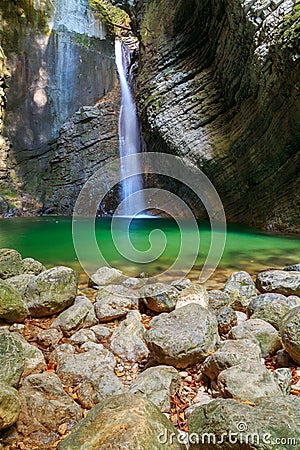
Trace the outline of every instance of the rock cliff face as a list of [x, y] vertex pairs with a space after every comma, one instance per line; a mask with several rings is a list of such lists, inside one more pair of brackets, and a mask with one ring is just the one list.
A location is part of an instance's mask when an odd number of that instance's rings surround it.
[[170, 152], [174, 154], [187, 157], [201, 168], [214, 184], [223, 202], [228, 220], [245, 222], [254, 226], [291, 231], [299, 231], [299, 185], [299, 142], [300, 138], [299, 65], [299, 6], [291, 0], [246, 0], [180, 0], [172, 2], [164, 0], [114, 2], [130, 10], [137, 33], [140, 37], [141, 45], [137, 100], [148, 150]]
[[[75, 199], [70, 192], [77, 193], [78, 183], [86, 181], [85, 176], [99, 163], [107, 158], [107, 151], [100, 142], [102, 137], [95, 137], [96, 130], [107, 140], [107, 127], [116, 131], [115, 123], [111, 120], [114, 108], [110, 108], [106, 122], [101, 119], [104, 109], [100, 106], [94, 107], [90, 117], [88, 112], [83, 120], [81, 142], [82, 152], [78, 152], [78, 147], [81, 109], [75, 117], [75, 125], [72, 121], [71, 116], [84, 105], [93, 105], [115, 88], [116, 80], [113, 42], [106, 38], [105, 27], [90, 7], [88, 0], [39, 0], [34, 2], [27, 0], [18, 1], [2, 0], [0, 6], [0, 37], [11, 73], [10, 86], [8, 91], [4, 125], [4, 132], [12, 145], [7, 159], [17, 174], [16, 180], [20, 189], [47, 203], [45, 207], [50, 204], [62, 206], [56, 212], [66, 212]], [[69, 195], [69, 206], [59, 198], [64, 182], [66, 187], [64, 196]], [[115, 135], [111, 144], [109, 152], [115, 153]], [[95, 119], [99, 114], [99, 125], [95, 125]], [[63, 126], [58, 143], [59, 130]], [[72, 136], [68, 126], [75, 132]], [[93, 151], [98, 141], [99, 147]], [[87, 131], [87, 123], [91, 127]]]

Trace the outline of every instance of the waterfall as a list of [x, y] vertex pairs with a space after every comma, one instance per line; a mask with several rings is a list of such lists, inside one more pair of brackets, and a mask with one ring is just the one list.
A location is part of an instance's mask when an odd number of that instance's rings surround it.
[[121, 179], [121, 195], [122, 205], [119, 212], [123, 215], [131, 216], [144, 210], [143, 192], [141, 191], [139, 195], [135, 196], [134, 202], [127, 197], [138, 191], [142, 190], [142, 176], [140, 175], [129, 177], [128, 176], [132, 170], [141, 173], [139, 160], [133, 156], [140, 152], [140, 135], [135, 103], [129, 85], [127, 71], [127, 63], [125, 50], [126, 46], [119, 40], [115, 40], [115, 56], [116, 64], [119, 76], [121, 91], [121, 105], [119, 119], [119, 153], [121, 158], [132, 154], [130, 162], [131, 167], [129, 167], [121, 161], [120, 173]]

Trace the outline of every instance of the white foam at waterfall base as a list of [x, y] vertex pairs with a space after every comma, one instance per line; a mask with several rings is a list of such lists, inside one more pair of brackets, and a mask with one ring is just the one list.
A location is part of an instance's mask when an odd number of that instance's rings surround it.
[[[115, 40], [115, 58], [120, 81], [121, 95], [121, 105], [119, 119], [119, 153], [121, 158], [131, 155], [130, 161], [131, 167], [129, 167], [121, 160], [120, 174], [121, 180], [121, 197], [122, 203], [119, 214], [126, 216], [133, 216], [140, 212], [141, 214], [145, 208], [143, 199], [141, 167], [138, 158], [134, 156], [140, 152], [140, 135], [135, 103], [128, 82], [125, 46], [120, 40]], [[138, 191], [142, 191], [134, 199], [134, 204], [129, 198], [133, 193]], [[138, 174], [130, 178], [130, 173], [139, 173]]]

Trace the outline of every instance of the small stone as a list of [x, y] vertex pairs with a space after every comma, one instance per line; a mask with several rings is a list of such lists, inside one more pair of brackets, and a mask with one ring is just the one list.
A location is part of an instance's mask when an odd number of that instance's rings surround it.
[[73, 345], [80, 345], [89, 342], [94, 342], [94, 344], [97, 340], [95, 335], [92, 330], [86, 329], [82, 329], [73, 334], [69, 339], [69, 343]]
[[184, 279], [175, 280], [171, 282], [171, 286], [174, 286], [177, 290], [181, 291], [187, 288], [189, 288], [193, 286], [192, 281], [188, 278], [182, 278]]
[[290, 369], [288, 368], [279, 368], [275, 370], [274, 369], [273, 374], [274, 378], [276, 382], [281, 390], [283, 395], [289, 395], [290, 393], [291, 388], [292, 384], [292, 374]]
[[176, 310], [177, 309], [190, 303], [196, 303], [205, 308], [207, 308], [209, 299], [208, 293], [204, 287], [200, 285], [195, 285], [193, 286], [185, 289], [179, 294], [176, 306]]
[[104, 340], [108, 339], [112, 332], [112, 329], [102, 325], [96, 325], [92, 327], [91, 328], [91, 329], [94, 333], [97, 339], [100, 340]]
[[128, 288], [139, 288], [145, 285], [146, 280], [142, 278], [138, 278], [130, 277], [128, 278], [127, 278], [123, 281], [122, 282], [123, 285]]
[[214, 310], [212, 311], [216, 312], [221, 308], [229, 305], [230, 301], [230, 298], [228, 294], [222, 291], [218, 290], [212, 290], [208, 291], [208, 293], [209, 297], [208, 302], [208, 308]]
[[237, 319], [236, 312], [231, 308], [227, 306], [226, 306], [219, 309], [217, 317], [219, 334], [227, 334], [230, 330], [230, 329], [236, 325], [237, 325]]
[[96, 316], [99, 322], [107, 322], [116, 319], [120, 318], [125, 317], [128, 312], [133, 309], [137, 307], [137, 302], [132, 300], [132, 298], [118, 296], [120, 295], [110, 294], [99, 298], [97, 293], [96, 302], [94, 306]]
[[42, 331], [37, 335], [37, 342], [44, 347], [52, 347], [57, 344], [59, 343], [59, 342], [63, 337], [63, 333], [59, 330], [54, 328], [50, 328]]

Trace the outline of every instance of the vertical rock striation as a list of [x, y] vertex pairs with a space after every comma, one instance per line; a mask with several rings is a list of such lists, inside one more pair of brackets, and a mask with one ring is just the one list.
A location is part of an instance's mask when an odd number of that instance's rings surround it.
[[174, 2], [163, 0], [153, 0], [146, 2], [136, 0], [133, 5], [126, 1], [116, 3], [127, 8], [131, 7], [133, 22], [140, 37], [141, 45], [137, 100], [147, 145], [148, 151], [165, 151], [181, 156], [185, 156], [199, 166], [214, 184], [224, 204], [228, 220], [244, 222], [260, 227], [290, 231], [299, 231], [299, 143], [300, 139], [299, 64], [299, 40], [297, 32], [299, 25], [299, 6], [293, 0], [246, 0], [181, 0]]

